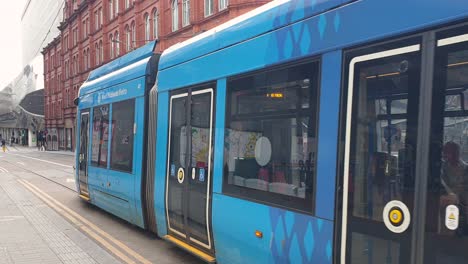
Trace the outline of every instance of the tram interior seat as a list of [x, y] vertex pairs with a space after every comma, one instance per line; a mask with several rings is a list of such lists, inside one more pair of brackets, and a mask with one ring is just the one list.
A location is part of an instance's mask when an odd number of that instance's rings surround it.
[[269, 184], [269, 191], [287, 195], [292, 196], [296, 196], [298, 187], [294, 185], [280, 182], [274, 182]]
[[233, 177], [233, 181], [234, 185], [243, 186], [245, 186], [245, 178], [244, 178], [240, 176], [234, 175]]
[[305, 198], [305, 196], [306, 188], [304, 187], [301, 187], [297, 188], [297, 197], [304, 198]]
[[245, 182], [245, 186], [249, 188], [257, 189], [259, 190], [268, 191], [269, 187], [269, 183], [263, 180], [259, 179], [246, 179]]

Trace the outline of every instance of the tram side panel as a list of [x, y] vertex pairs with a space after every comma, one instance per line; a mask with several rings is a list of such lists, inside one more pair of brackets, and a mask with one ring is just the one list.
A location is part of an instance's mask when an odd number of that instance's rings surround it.
[[91, 128], [89, 147], [89, 155], [88, 180], [91, 199], [92, 203], [113, 214], [143, 228], [144, 224], [141, 205], [142, 157], [144, 106], [144, 93], [145, 77], [137, 79], [114, 86], [93, 93], [91, 103], [87, 106], [83, 103], [82, 107], [89, 107], [91, 114], [90, 124]]

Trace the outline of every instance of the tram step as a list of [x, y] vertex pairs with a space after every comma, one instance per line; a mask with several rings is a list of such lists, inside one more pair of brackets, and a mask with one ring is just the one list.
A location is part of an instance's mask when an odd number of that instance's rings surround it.
[[82, 194], [80, 194], [79, 197], [84, 200], [89, 201], [90, 201], [90, 198], [89, 197]]
[[167, 235], [163, 237], [165, 239], [184, 249], [198, 257], [209, 263], [215, 263], [216, 261], [217, 260], [213, 257], [188, 244], [182, 241], [181, 240], [170, 235]]

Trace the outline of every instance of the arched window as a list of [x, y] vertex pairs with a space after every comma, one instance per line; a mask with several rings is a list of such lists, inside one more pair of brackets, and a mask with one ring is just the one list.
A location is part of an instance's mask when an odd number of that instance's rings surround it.
[[155, 9], [153, 12], [153, 39], [158, 39], [158, 28], [159, 24], [158, 26], [159, 16], [158, 11]]
[[110, 44], [110, 59], [113, 59], [114, 57], [114, 43], [113, 34], [110, 34], [109, 38]]
[[76, 64], [76, 56], [73, 56], [73, 60], [72, 64], [73, 62], [72, 69], [72, 73], [74, 77], [77, 73]]
[[76, 71], [75, 74], [79, 74], [80, 70], [80, 66], [79, 64], [78, 53], [75, 58], [76, 59], [75, 63], [76, 67]]
[[131, 35], [130, 28], [127, 24], [125, 28], [126, 38], [126, 48], [127, 52], [131, 50]]
[[87, 49], [87, 57], [88, 63], [87, 61], [88, 69], [91, 68], [91, 56], [89, 46]]
[[172, 0], [171, 9], [172, 7], [172, 31], [174, 31], [178, 30], [178, 0]]
[[186, 26], [190, 24], [190, 1], [188, 0], [182, 0], [182, 26]]
[[97, 42], [95, 45], [95, 64], [96, 66], [100, 64], [99, 59], [100, 58], [99, 53], [99, 47]]
[[103, 63], [104, 61], [104, 54], [103, 49], [102, 40], [100, 40], [99, 43], [100, 59], [100, 62]]
[[115, 56], [118, 57], [120, 53], [120, 40], [118, 31], [116, 31], [114, 35], [115, 43], [116, 41], [115, 50]]
[[136, 29], [134, 20], [131, 24], [131, 28], [132, 40], [132, 48], [136, 46]]
[[90, 65], [89, 66], [89, 61], [88, 57], [89, 55], [86, 49], [84, 52], [84, 66], [86, 67], [84, 67], [86, 71], [89, 69]]
[[145, 26], [145, 42], [148, 42], [150, 39], [150, 28], [151, 26], [150, 21], [150, 17], [148, 13], [147, 12], [144, 16]]

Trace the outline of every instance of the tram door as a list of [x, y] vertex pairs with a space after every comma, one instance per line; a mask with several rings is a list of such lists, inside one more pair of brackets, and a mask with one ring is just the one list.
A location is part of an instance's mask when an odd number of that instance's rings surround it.
[[89, 198], [88, 183], [88, 145], [89, 139], [88, 141], [89, 129], [89, 110], [84, 110], [86, 111], [81, 112], [80, 134], [79, 157], [79, 179], [80, 195], [85, 196], [83, 197]]
[[359, 53], [348, 59], [348, 87], [344, 174], [343, 185], [343, 201], [341, 244], [341, 263], [354, 263], [365, 264], [378, 263], [393, 264], [410, 262], [411, 246], [411, 230], [414, 224], [411, 218], [414, 206], [415, 184], [415, 171], [417, 155], [416, 148], [417, 141], [421, 67], [421, 47], [418, 39], [394, 47], [371, 50], [372, 53]]
[[468, 258], [468, 62], [468, 27], [448, 31], [430, 32], [423, 35], [422, 39], [406, 40], [398, 44], [371, 48], [370, 53], [360, 51], [350, 52], [348, 56], [346, 137], [344, 155], [340, 263], [357, 263], [361, 264], [382, 263], [388, 264], [421, 263], [439, 264], [446, 263], [465, 263]]
[[168, 166], [166, 182], [166, 211], [169, 234], [174, 237], [213, 256], [213, 245], [211, 235], [211, 196], [213, 141], [213, 117], [214, 113], [213, 96], [213, 88], [200, 90], [186, 90], [181, 93], [171, 95], [170, 102], [169, 147]]
[[429, 169], [426, 192], [426, 202], [427, 206], [425, 221], [423, 264], [442, 264], [446, 263], [459, 264], [468, 263], [468, 26], [450, 31], [443, 31], [437, 34], [437, 40], [435, 50], [431, 123], [431, 149], [429, 159]]

